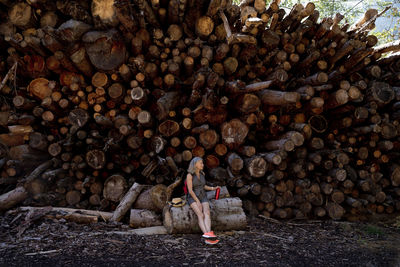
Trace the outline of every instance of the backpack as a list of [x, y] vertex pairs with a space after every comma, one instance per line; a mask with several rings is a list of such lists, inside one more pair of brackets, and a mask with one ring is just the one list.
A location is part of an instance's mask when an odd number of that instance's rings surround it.
[[187, 181], [185, 178], [183, 189], [185, 195], [188, 195]]

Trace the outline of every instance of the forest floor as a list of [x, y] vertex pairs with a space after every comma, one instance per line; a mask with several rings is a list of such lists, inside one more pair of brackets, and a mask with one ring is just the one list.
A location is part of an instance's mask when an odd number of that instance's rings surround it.
[[124, 224], [98, 223], [90, 225], [81, 225], [61, 220], [40, 218], [28, 223], [24, 220], [25, 213], [14, 213], [0, 214], [0, 266], [165, 266], [193, 266], [197, 265], [218, 266], [365, 266], [400, 266], [400, 216], [393, 216], [384, 220], [364, 222], [318, 221], [278, 221], [271, 219], [256, 218], [248, 219], [248, 227], [243, 231], [218, 232], [220, 243], [214, 246], [206, 245], [200, 235], [195, 234], [175, 235], [158, 235], [146, 236], [126, 233], [130, 228]]

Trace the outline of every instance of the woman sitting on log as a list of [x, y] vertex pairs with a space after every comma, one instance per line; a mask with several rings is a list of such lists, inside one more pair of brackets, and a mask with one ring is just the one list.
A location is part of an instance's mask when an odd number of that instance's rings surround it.
[[208, 199], [205, 190], [215, 190], [219, 187], [211, 187], [206, 185], [205, 175], [203, 171], [204, 165], [202, 158], [198, 157], [194, 157], [191, 161], [189, 165], [188, 172], [186, 179], [188, 192], [187, 200], [190, 206], [198, 217], [198, 222], [199, 226], [203, 233], [202, 237], [206, 238], [206, 244], [217, 244], [219, 241], [214, 233], [211, 229], [210, 207]]

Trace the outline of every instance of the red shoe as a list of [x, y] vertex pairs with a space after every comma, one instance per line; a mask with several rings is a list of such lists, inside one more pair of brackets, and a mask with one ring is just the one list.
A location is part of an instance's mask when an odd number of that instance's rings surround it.
[[202, 236], [202, 237], [207, 238], [216, 238], [217, 237], [214, 233], [213, 231], [209, 231], [211, 232], [204, 233]]
[[213, 245], [217, 244], [219, 241], [220, 240], [214, 240], [206, 239], [205, 242], [206, 244]]

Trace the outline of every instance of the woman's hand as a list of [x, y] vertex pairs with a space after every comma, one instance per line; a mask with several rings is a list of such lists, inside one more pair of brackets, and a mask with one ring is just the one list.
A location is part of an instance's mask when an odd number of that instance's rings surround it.
[[218, 189], [218, 188], [222, 189], [221, 188], [220, 186], [214, 186], [216, 187], [206, 185], [205, 184], [204, 189], [210, 191], [214, 191]]

